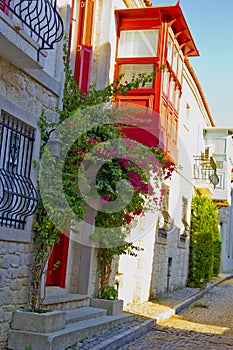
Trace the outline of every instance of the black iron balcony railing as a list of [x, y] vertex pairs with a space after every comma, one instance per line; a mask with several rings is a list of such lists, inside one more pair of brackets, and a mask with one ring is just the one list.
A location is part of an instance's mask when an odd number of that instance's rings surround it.
[[216, 168], [217, 170], [216, 164], [213, 158], [212, 157], [206, 158], [202, 156], [194, 156], [194, 160], [193, 173], [194, 179], [212, 183], [214, 187], [218, 184], [219, 180], [218, 175], [217, 177]]
[[20, 20], [22, 24], [24, 29], [27, 31], [31, 38], [37, 42], [39, 46], [38, 53], [38, 61], [39, 59], [39, 52], [44, 49], [54, 49], [54, 44], [58, 42], [62, 39], [64, 31], [64, 27], [63, 22], [59, 14], [56, 9], [56, 0], [0, 0], [0, 9], [10, 16], [15, 17]]

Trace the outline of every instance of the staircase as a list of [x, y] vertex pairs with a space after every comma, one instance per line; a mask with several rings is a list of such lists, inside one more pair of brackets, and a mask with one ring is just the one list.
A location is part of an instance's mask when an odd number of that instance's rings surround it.
[[64, 317], [64, 322], [60, 322], [61, 326], [56, 329], [56, 325], [53, 324], [50, 331], [45, 330], [39, 326], [37, 331], [28, 330], [25, 324], [27, 323], [16, 319], [20, 316], [20, 312], [16, 313], [8, 337], [8, 349], [15, 350], [25, 350], [25, 346], [31, 346], [31, 350], [65, 350], [66, 348], [75, 344], [79, 341], [99, 333], [104, 330], [109, 329], [121, 323], [128, 321], [132, 316], [125, 313], [114, 315], [107, 315], [107, 311], [105, 309], [90, 307], [90, 299], [86, 296], [81, 296], [73, 294], [69, 295], [63, 295], [49, 296], [45, 301], [44, 305], [54, 310], [63, 310], [61, 311], [55, 311], [59, 314], [59, 317]]

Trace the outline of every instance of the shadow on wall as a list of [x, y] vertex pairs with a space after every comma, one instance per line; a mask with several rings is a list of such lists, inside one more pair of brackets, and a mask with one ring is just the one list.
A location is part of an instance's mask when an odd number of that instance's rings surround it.
[[96, 72], [96, 82], [96, 86], [97, 90], [99, 90], [105, 88], [109, 83], [109, 75], [111, 75], [110, 67], [111, 53], [111, 44], [107, 41], [106, 43], [100, 46], [96, 55], [94, 53], [93, 64], [93, 71]]

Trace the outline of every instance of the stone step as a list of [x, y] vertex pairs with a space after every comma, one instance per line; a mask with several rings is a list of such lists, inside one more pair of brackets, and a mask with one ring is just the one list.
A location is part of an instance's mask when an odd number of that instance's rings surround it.
[[66, 315], [65, 318], [66, 324], [76, 323], [84, 320], [88, 320], [92, 318], [96, 318], [98, 317], [105, 316], [107, 312], [107, 310], [98, 308], [88, 307], [84, 307], [76, 309], [70, 311], [66, 311]]
[[25, 346], [31, 346], [33, 350], [63, 350], [68, 347], [73, 345], [78, 342], [89, 337], [97, 334], [104, 330], [109, 329], [119, 324], [130, 320], [133, 316], [129, 314], [123, 313], [119, 315], [109, 316], [102, 316], [95, 318], [87, 319], [79, 322], [71, 323], [66, 324], [64, 329], [55, 332], [49, 333], [42, 333], [22, 331], [11, 329], [9, 333], [8, 340], [8, 349], [19, 350], [25, 350]]
[[89, 306], [90, 302], [90, 298], [86, 295], [74, 294], [57, 294], [53, 295], [47, 295], [43, 303], [43, 307], [47, 309], [55, 310], [59, 310], [63, 311], [76, 309], [78, 308], [85, 307]]

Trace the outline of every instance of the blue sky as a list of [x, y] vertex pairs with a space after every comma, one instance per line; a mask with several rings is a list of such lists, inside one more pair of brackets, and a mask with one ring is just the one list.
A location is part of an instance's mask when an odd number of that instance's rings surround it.
[[[180, 4], [186, 20], [196, 45], [200, 53], [200, 57], [194, 57], [189, 59], [200, 82], [214, 121], [218, 127], [229, 127], [233, 128], [233, 109], [230, 104], [233, 103], [233, 0], [181, 0]], [[175, 5], [178, 0], [151, 0], [154, 6], [160, 6]]]

